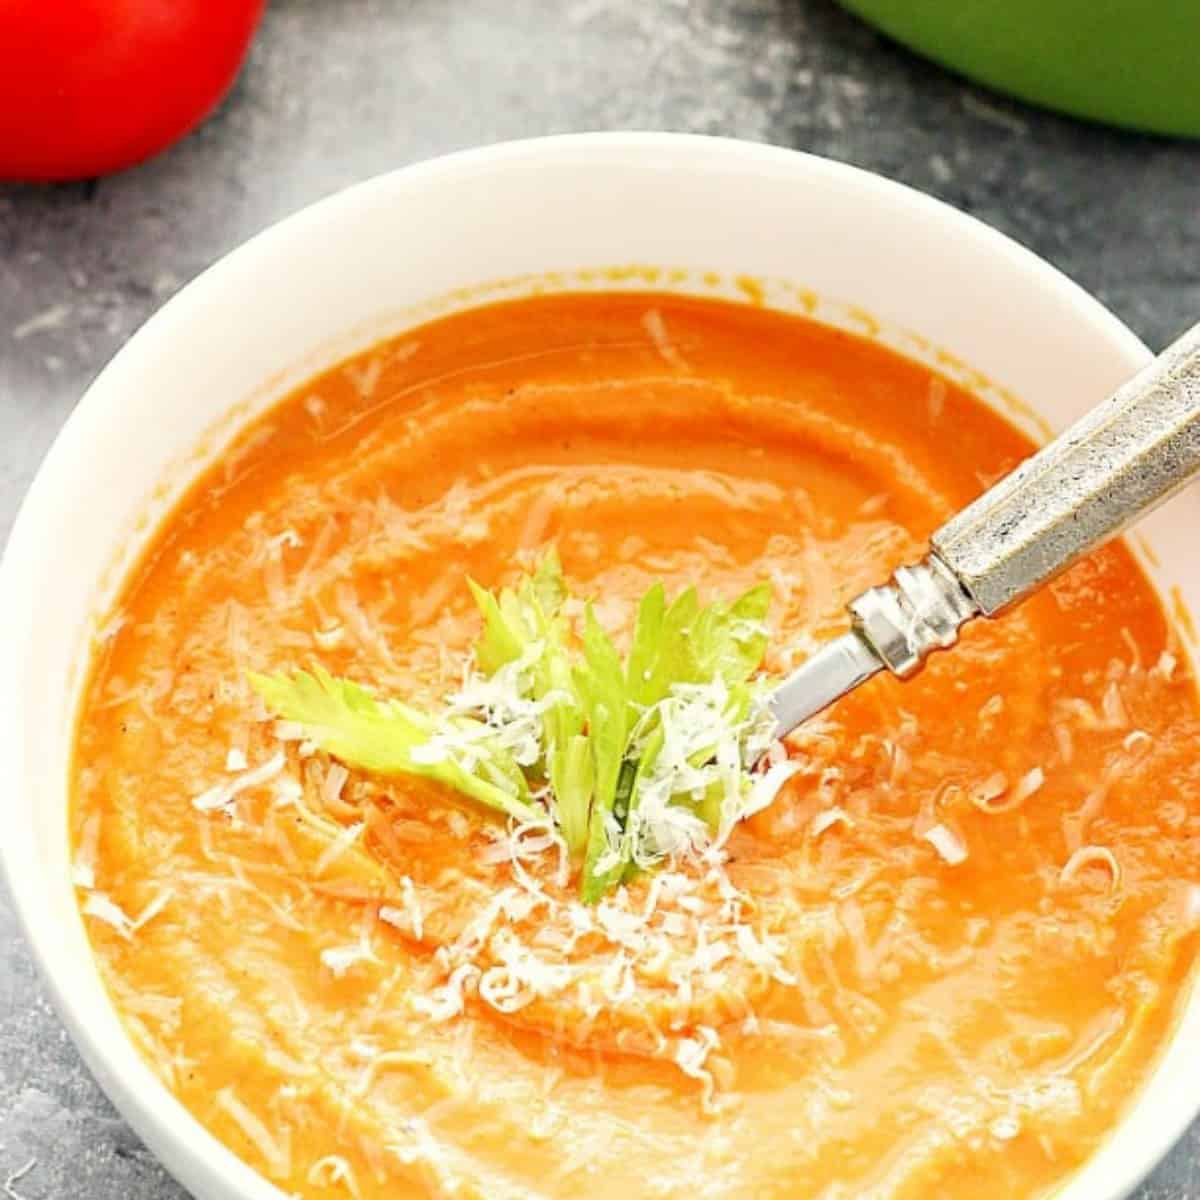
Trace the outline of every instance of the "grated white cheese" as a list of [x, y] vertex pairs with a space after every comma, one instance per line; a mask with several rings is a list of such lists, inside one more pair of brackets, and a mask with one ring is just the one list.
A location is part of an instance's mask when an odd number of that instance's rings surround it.
[[446, 714], [429, 741], [411, 751], [414, 761], [428, 765], [450, 760], [471, 773], [486, 759], [488, 745], [496, 745], [509, 752], [519, 766], [533, 766], [545, 756], [542, 740], [545, 714], [565, 697], [553, 691], [537, 701], [527, 698], [529, 674], [542, 657], [542, 642], [531, 642], [517, 659], [504, 665], [489, 678], [477, 673], [469, 663], [459, 689], [448, 696]]
[[[1020, 808], [1024, 802], [1039, 791], [1045, 783], [1045, 774], [1043, 769], [1039, 766], [1033, 768], [1019, 779], [1008, 799], [1001, 803], [994, 803], [994, 797], [1003, 794], [1003, 788], [980, 788], [971, 793], [972, 803], [981, 811], [991, 815], [1006, 814]], [[992, 779], [1005, 780], [1002, 775]]]
[[555, 840], [550, 834], [546, 833], [521, 845], [515, 837], [502, 835], [495, 836], [491, 844], [481, 850], [477, 856], [479, 862], [485, 865], [516, 861], [522, 856], [537, 855], [555, 844]]
[[346, 827], [332, 840], [330, 844], [317, 860], [313, 869], [314, 877], [319, 879], [331, 865], [339, 859], [357, 842], [365, 827], [365, 823], [360, 822], [350, 826]]
[[1057, 722], [1052, 725], [1052, 732], [1055, 738], [1059, 752], [1060, 759], [1064, 765], [1070, 765], [1074, 757], [1074, 740], [1070, 729], [1065, 723]]
[[291, 1135], [289, 1129], [284, 1128], [281, 1138], [276, 1139], [261, 1120], [237, 1098], [232, 1088], [228, 1087], [216, 1093], [213, 1103], [229, 1116], [264, 1159], [270, 1175], [276, 1178], [287, 1178], [291, 1173]]
[[1121, 729], [1129, 727], [1130, 719], [1119, 685], [1114, 679], [1109, 684], [1102, 698], [1101, 706], [1104, 719], [1110, 729]]
[[988, 804], [1003, 795], [1008, 789], [1008, 778], [1003, 772], [996, 771], [971, 790], [972, 801], [978, 805]]
[[1012, 1115], [1003, 1115], [990, 1122], [988, 1129], [992, 1137], [1000, 1141], [1010, 1141], [1018, 1136], [1021, 1130], [1020, 1122]]
[[947, 389], [945, 381], [936, 376], [931, 376], [927, 392], [927, 405], [930, 422], [936, 424], [941, 418], [944, 412]]
[[455, 968], [444, 985], [434, 989], [428, 995], [414, 994], [410, 1000], [412, 1007], [418, 1012], [436, 1022], [448, 1021], [465, 1010], [465, 991], [478, 983], [480, 969], [472, 963], [465, 963]]
[[786, 759], [770, 766], [767, 771], [757, 776], [751, 786], [749, 797], [738, 808], [738, 821], [744, 820], [768, 807], [776, 798], [779, 792], [790, 779], [803, 770], [804, 764], [797, 760]]
[[75, 860], [72, 872], [72, 878], [75, 886], [90, 890], [96, 886], [96, 864], [98, 855], [100, 832], [100, 818], [98, 813], [93, 813], [83, 824], [78, 841]]
[[222, 810], [232, 817], [234, 803], [239, 795], [248, 790], [268, 782], [281, 773], [286, 765], [286, 756], [280, 751], [257, 767], [239, 774], [233, 779], [215, 785], [192, 799], [193, 808], [204, 812]]
[[342, 791], [349, 777], [349, 772], [346, 767], [339, 763], [334, 762], [329, 765], [322, 782], [321, 795], [326, 806], [338, 803], [341, 799]]
[[749, 925], [737, 924], [735, 934], [736, 945], [745, 960], [762, 970], [770, 977], [787, 986], [794, 986], [797, 981], [796, 976], [784, 969], [781, 958], [784, 950], [784, 943], [781, 939], [768, 936], [760, 939]]
[[139, 914], [133, 922], [132, 932], [137, 932], [156, 918], [167, 906], [174, 897], [174, 889], [166, 888], [155, 897]]
[[1019, 780], [1014, 790], [1012, 798], [1012, 803], [1019, 803], [1033, 795], [1041, 789], [1045, 782], [1045, 774], [1042, 767], [1036, 766], [1029, 771]]
[[82, 911], [85, 915], [93, 917], [109, 925], [123, 937], [129, 940], [134, 932], [134, 921], [114, 902], [104, 892], [91, 892], [82, 906]]
[[461, 1181], [458, 1175], [450, 1169], [444, 1148], [432, 1134], [426, 1122], [417, 1116], [401, 1119], [396, 1131], [407, 1140], [397, 1140], [388, 1144], [387, 1148], [402, 1164], [409, 1165], [422, 1162], [428, 1165], [436, 1177], [436, 1194], [454, 1196], [461, 1190]]
[[854, 827], [854, 821], [845, 811], [837, 806], [819, 812], [813, 819], [811, 826], [811, 833], [814, 838], [818, 837], [827, 830], [838, 824], [843, 824], [850, 828]]
[[403, 932], [408, 932], [418, 941], [422, 940], [424, 931], [424, 913], [411, 878], [405, 875], [400, 877], [400, 881], [403, 909], [392, 906], [381, 906], [379, 910], [379, 919]]
[[616, 1008], [633, 1000], [637, 993], [637, 986], [630, 960], [626, 952], [622, 950], [607, 963], [601, 974], [601, 984], [608, 1002]]
[[1060, 872], [1060, 882], [1069, 883], [1077, 876], [1080, 871], [1094, 865], [1102, 865], [1109, 871], [1111, 878], [1111, 890], [1115, 892], [1120, 888], [1122, 880], [1122, 872], [1118, 861], [1112, 851], [1105, 846], [1085, 845], [1076, 850], [1071, 856]]
[[720, 1044], [719, 1035], [711, 1026], [699, 1025], [696, 1029], [696, 1037], [679, 1039], [674, 1058], [676, 1064], [684, 1074], [700, 1082], [702, 1086], [702, 1104], [706, 1112], [712, 1111], [715, 1089], [715, 1080], [711, 1070], [705, 1069], [709, 1056]]
[[518, 822], [510, 818], [505, 833], [489, 832], [493, 842], [478, 853], [478, 860], [485, 865], [508, 862], [519, 881], [529, 882], [523, 864], [537, 858], [552, 847], [556, 851], [558, 860], [554, 878], [559, 886], [565, 887], [570, 877], [570, 852], [565, 840], [552, 819], [548, 817]]
[[355, 1200], [361, 1200], [362, 1194], [350, 1163], [343, 1156], [329, 1155], [314, 1162], [305, 1179], [310, 1185], [325, 1188], [331, 1188], [341, 1184]]
[[288, 528], [277, 535], [268, 539], [264, 544], [264, 548], [267, 554], [273, 557], [280, 557], [283, 547], [299, 549], [304, 545], [303, 540], [294, 529]]
[[686, 372], [690, 369], [670, 337], [664, 320], [660, 311], [655, 308], [646, 311], [642, 318], [642, 325], [650, 337], [658, 354], [667, 365], [677, 370]]
[[365, 938], [360, 943], [345, 946], [328, 948], [321, 951], [320, 958], [323, 965], [328, 968], [336, 978], [340, 978], [357, 965], [364, 962], [379, 962]]
[[320, 649], [327, 650], [335, 648], [344, 641], [345, 631], [341, 624], [335, 623], [326, 628], [314, 631], [312, 637]]
[[1169, 682], [1173, 679], [1178, 663], [1177, 657], [1165, 649], [1150, 673], [1157, 676], [1164, 682]]
[[951, 866], [959, 865], [968, 858], [968, 850], [959, 836], [944, 824], [938, 823], [926, 830], [922, 837], [929, 842], [946, 863]]
[[[734, 984], [730, 971], [737, 969], [748, 984], [746, 968], [788, 987], [799, 982], [783, 964], [787, 943], [745, 924], [740, 914], [755, 907], [725, 876], [721, 852], [709, 847], [702, 876], [671, 869], [651, 878], [644, 899], [634, 900], [627, 888], [619, 887], [592, 908], [573, 898], [551, 896], [522, 864], [534, 856], [508, 861], [515, 883], [485, 901], [454, 941], [441, 947], [433, 957], [433, 970], [443, 972], [441, 984], [425, 983], [410, 992], [409, 1007], [434, 1022], [448, 1022], [461, 1015], [471, 994], [498, 1013], [515, 1014], [542, 998], [565, 997], [582, 1011], [584, 1023], [643, 999], [647, 988], [673, 995], [674, 1015], [667, 1019], [674, 1030], [691, 1024], [693, 1006]], [[654, 1025], [649, 1053], [672, 1061], [679, 1045]], [[684, 1064], [707, 1071], [697, 1057], [707, 1041], [684, 1037]], [[404, 928], [409, 920], [401, 908], [380, 912], [384, 920]], [[571, 958], [580, 938], [592, 939], [587, 956]], [[543, 856], [553, 852], [541, 839], [526, 838]], [[709, 1105], [720, 1084], [720, 1072], [713, 1074]]]
[[110, 642], [128, 623], [128, 615], [118, 612], [97, 628], [95, 635], [96, 640], [100, 642]]
[[[698, 857], [713, 839], [699, 814], [672, 801], [676, 796], [692, 796], [698, 800], [715, 792], [720, 796], [720, 828], [714, 844], [720, 847], [738, 822], [769, 803], [797, 768], [779, 762], [747, 786], [747, 770], [770, 750], [775, 722], [765, 704], [756, 705], [743, 721], [729, 720], [729, 692], [720, 676], [709, 684], [676, 684], [653, 711], [661, 731], [662, 745], [652, 767], [639, 781], [639, 805], [629, 816], [624, 830], [609, 830], [609, 853], [614, 865], [626, 856], [645, 870], [663, 862]], [[636, 728], [632, 739], [636, 748], [638, 733]]]
[[566, 963], [546, 962], [506, 930], [492, 939], [492, 949], [502, 961], [484, 972], [479, 981], [479, 995], [490, 1006], [503, 1013], [513, 1013], [525, 1007], [536, 998], [560, 993], [570, 984], [575, 974], [575, 968]]

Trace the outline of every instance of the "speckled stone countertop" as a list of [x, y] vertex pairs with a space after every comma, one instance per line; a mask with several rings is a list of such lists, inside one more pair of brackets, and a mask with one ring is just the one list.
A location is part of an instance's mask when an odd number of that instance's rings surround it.
[[[120, 177], [78, 186], [0, 189], [0, 540], [5, 538], [24, 490], [51, 440], [85, 387], [118, 347], [164, 299], [215, 259], [267, 224], [330, 191], [393, 167], [458, 148], [509, 138], [586, 129], [659, 128], [738, 136], [800, 148], [877, 170], [965, 208], [1031, 247], [1093, 291], [1156, 349], [1200, 314], [1200, 146], [1112, 132], [1027, 109], [972, 88], [884, 40], [822, 0], [274, 0], [237, 89], [213, 121], [166, 155]], [[112, 1110], [77, 1056], [43, 994], [5, 897], [0, 894], [0, 1194], [30, 1200], [180, 1200], [183, 1194]], [[1200, 1200], [1200, 1130], [1198, 1125], [1138, 1194], [1138, 1200]]]

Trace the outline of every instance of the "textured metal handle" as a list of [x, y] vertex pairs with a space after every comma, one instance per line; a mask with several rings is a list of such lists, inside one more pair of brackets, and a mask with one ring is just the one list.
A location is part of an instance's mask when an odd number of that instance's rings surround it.
[[950, 570], [982, 613], [989, 615], [1023, 597], [1181, 489], [1200, 472], [1200, 324], [1182, 336], [1132, 380], [939, 529], [930, 540], [933, 552]]
[[1131, 381], [942, 527], [931, 539], [931, 550], [923, 562], [897, 569], [888, 583], [864, 592], [849, 605], [853, 628], [818, 651], [775, 690], [770, 701], [779, 738], [884, 667], [901, 677], [913, 674], [932, 651], [952, 646], [962, 625], [982, 613], [988, 616], [1030, 592], [1176, 492], [1200, 473], [1200, 328], [1189, 331]]

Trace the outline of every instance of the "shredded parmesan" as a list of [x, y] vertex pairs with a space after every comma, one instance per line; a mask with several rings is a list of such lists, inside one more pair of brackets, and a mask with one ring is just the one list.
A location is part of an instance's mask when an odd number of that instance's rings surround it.
[[1003, 1115], [990, 1122], [988, 1129], [992, 1137], [999, 1141], [1005, 1142], [1010, 1141], [1019, 1135], [1021, 1128], [1020, 1123], [1013, 1115]]
[[937, 823], [923, 833], [924, 840], [928, 841], [947, 864], [953, 866], [959, 865], [968, 858], [968, 850], [959, 836], [945, 824]]
[[841, 923], [853, 949], [856, 971], [861, 978], [869, 980], [874, 979], [877, 973], [876, 955], [869, 941], [864, 913], [858, 902], [852, 899], [847, 899], [841, 904], [839, 912]]
[[941, 418], [944, 411], [947, 389], [945, 381], [936, 376], [931, 376], [927, 392], [927, 405], [930, 422], [936, 424]]
[[174, 890], [168, 887], [158, 894], [139, 914], [133, 922], [132, 932], [137, 932], [148, 924], [163, 911], [174, 897]]
[[971, 791], [972, 802], [979, 806], [989, 805], [1005, 793], [1008, 789], [1008, 780], [1003, 772], [995, 772]]
[[811, 826], [811, 833], [814, 838], [818, 837], [823, 833], [837, 824], [843, 824], [851, 828], [855, 825], [853, 820], [841, 807], [835, 806], [819, 813], [813, 818]]
[[98, 642], [110, 642], [128, 623], [128, 615], [118, 612], [113, 615], [105, 622], [97, 628], [95, 636]]
[[335, 648], [343, 642], [345, 632], [342, 625], [335, 623], [326, 628], [314, 631], [312, 637], [320, 649], [327, 650]]
[[1094, 845], [1087, 845], [1081, 847], [1074, 852], [1061, 870], [1060, 881], [1064, 883], [1071, 882], [1081, 870], [1094, 865], [1103, 865], [1111, 875], [1111, 890], [1115, 891], [1120, 888], [1122, 880], [1122, 872], [1118, 861], [1112, 851], [1106, 847]]
[[683, 1073], [702, 1084], [702, 1103], [706, 1113], [714, 1110], [715, 1081], [712, 1072], [705, 1067], [711, 1053], [720, 1043], [719, 1035], [712, 1027], [701, 1025], [696, 1028], [696, 1036], [692, 1038], [682, 1038], [678, 1041], [674, 1061]]
[[355, 1200], [361, 1200], [362, 1194], [351, 1166], [345, 1158], [337, 1155], [329, 1155], [313, 1163], [305, 1179], [310, 1185], [325, 1188], [330, 1188], [340, 1184], [346, 1189]]
[[326, 806], [336, 804], [341, 798], [343, 788], [349, 777], [349, 772], [345, 766], [336, 762], [331, 764], [326, 772], [322, 785], [322, 798]]
[[1165, 649], [1161, 654], [1155, 666], [1150, 673], [1158, 676], [1163, 682], [1169, 682], [1173, 679], [1178, 663], [1177, 657]]
[[1061, 722], [1057, 722], [1052, 725], [1052, 730], [1059, 752], [1060, 759], [1064, 765], [1070, 765], [1074, 758], [1074, 740], [1069, 726]]
[[94, 878], [90, 884], [84, 884], [76, 880], [76, 886], [87, 889], [89, 893], [81, 908], [84, 915], [93, 917], [109, 925], [123, 937], [129, 939], [158, 916], [172, 900], [175, 891], [170, 888], [164, 889], [149, 902], [136, 918], [132, 918], [104, 892], [90, 890], [94, 885]]
[[743, 820], [766, 808], [773, 802], [784, 785], [803, 769], [804, 764], [798, 761], [786, 759], [770, 766], [767, 771], [758, 776], [751, 786], [749, 797], [745, 802], [737, 807], [739, 821]]
[[668, 366], [680, 371], [688, 371], [689, 367], [670, 337], [664, 320], [660, 311], [656, 309], [650, 309], [643, 315], [642, 322], [643, 327], [649, 335], [659, 355]]
[[379, 911], [379, 919], [396, 928], [409, 933], [418, 941], [422, 940], [424, 932], [424, 913], [411, 878], [403, 875], [400, 880], [403, 908], [398, 908], [391, 906], [382, 906]]
[[93, 813], [83, 824], [78, 840], [72, 875], [75, 886], [86, 889], [94, 889], [96, 882], [96, 866], [98, 854], [100, 833], [100, 818], [98, 813]]
[[1195, 925], [1200, 925], [1200, 884], [1188, 884], [1184, 893], [1183, 908], [1185, 922], [1190, 926]]
[[81, 909], [85, 915], [93, 917], [109, 925], [124, 938], [129, 939], [134, 931], [134, 921], [114, 902], [104, 892], [90, 892]]
[[503, 1013], [511, 1013], [523, 1008], [537, 998], [562, 992], [572, 980], [575, 971], [568, 963], [551, 963], [535, 954], [516, 937], [493, 938], [492, 947], [501, 960], [500, 964], [485, 971], [479, 982], [479, 995], [490, 1006]]
[[232, 1088], [226, 1088], [217, 1092], [214, 1098], [215, 1105], [228, 1115], [258, 1151], [267, 1165], [269, 1173], [276, 1178], [287, 1178], [291, 1173], [292, 1160], [290, 1131], [285, 1129], [281, 1138], [276, 1139], [261, 1120], [236, 1097]]
[[1045, 781], [1045, 775], [1042, 767], [1034, 767], [1019, 779], [1008, 799], [1000, 803], [995, 803], [993, 797], [1004, 793], [984, 788], [971, 792], [972, 803], [980, 810], [993, 816], [1014, 811], [1022, 806], [1024, 802], [1041, 789]]
[[335, 977], [340, 978], [354, 967], [363, 962], [377, 962], [378, 960], [365, 940], [360, 943], [346, 946], [327, 948], [320, 953], [322, 964], [327, 967]]
[[377, 386], [385, 366], [384, 357], [376, 355], [369, 358], [365, 364], [351, 363], [346, 365], [343, 369], [344, 375], [349, 379], [361, 399], [365, 400], [371, 397]]
[[1104, 718], [1109, 728], [1114, 729], [1121, 729], [1129, 727], [1130, 721], [1121, 691], [1117, 683], [1114, 679], [1109, 684], [1103, 696], [1101, 705]]
[[215, 785], [203, 793], [193, 798], [193, 807], [201, 811], [223, 810], [231, 816], [235, 799], [244, 792], [268, 782], [281, 773], [286, 765], [286, 756], [280, 751], [257, 767], [239, 774], [233, 779]]
[[314, 877], [319, 878], [358, 841], [365, 827], [365, 823], [360, 822], [345, 828], [333, 840], [317, 861], [313, 869]]
[[446, 983], [427, 994], [415, 994], [411, 999], [412, 1008], [435, 1022], [446, 1022], [464, 1011], [466, 989], [477, 984], [480, 972], [473, 963], [465, 963], [458, 966], [450, 975]]
[[388, 1150], [402, 1163], [409, 1165], [419, 1162], [427, 1163], [437, 1178], [437, 1193], [443, 1195], [456, 1195], [461, 1189], [461, 1182], [458, 1175], [448, 1167], [444, 1150], [423, 1119], [411, 1116], [400, 1121], [397, 1131], [406, 1140], [397, 1140], [389, 1143]]

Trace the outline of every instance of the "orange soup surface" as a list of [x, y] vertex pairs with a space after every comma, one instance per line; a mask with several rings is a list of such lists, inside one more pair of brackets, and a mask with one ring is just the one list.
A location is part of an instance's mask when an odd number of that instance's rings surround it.
[[782, 674], [845, 624], [844, 603], [922, 552], [934, 528], [1032, 450], [1029, 441], [968, 392], [876, 344], [769, 311], [669, 296], [568, 294], [457, 314], [366, 352], [311, 381], [253, 426], [169, 519], [105, 628], [79, 725], [72, 825], [81, 905], [103, 977], [139, 1051], [198, 1120], [288, 1194], [318, 1200], [417, 1197], [980, 1200], [1050, 1195], [1108, 1136], [1169, 1036], [1195, 955], [1200, 909], [1200, 730], [1195, 684], [1173, 628], [1125, 546], [1113, 544], [1001, 619], [978, 622], [910, 683], [878, 677], [791, 737], [787, 751], [801, 768], [770, 807], [734, 831], [722, 862], [679, 862], [584, 906], [570, 865], [535, 836], [506, 856], [498, 821], [433, 783], [350, 771], [269, 718], [244, 673], [318, 665], [420, 706], [455, 688], [480, 625], [464, 577], [497, 587], [556, 546], [568, 581], [621, 643], [650, 584], [728, 597], [766, 579], [773, 587], [767, 669]]

